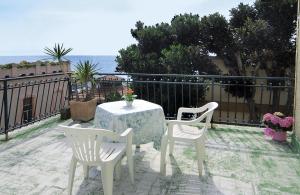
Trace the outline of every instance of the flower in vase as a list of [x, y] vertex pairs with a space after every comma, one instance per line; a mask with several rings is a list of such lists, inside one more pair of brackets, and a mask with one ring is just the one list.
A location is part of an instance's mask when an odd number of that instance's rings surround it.
[[124, 100], [132, 102], [137, 96], [133, 94], [135, 92], [130, 88], [128, 88], [124, 96], [122, 97]]
[[131, 95], [135, 92], [130, 88], [129, 87], [126, 93], [127, 95]]

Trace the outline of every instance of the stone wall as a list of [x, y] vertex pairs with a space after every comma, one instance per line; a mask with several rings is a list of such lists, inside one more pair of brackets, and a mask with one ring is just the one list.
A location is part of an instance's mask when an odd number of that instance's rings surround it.
[[9, 63], [11, 64], [0, 65], [0, 78], [11, 77], [27, 76], [34, 75], [49, 74], [61, 72], [66, 72], [70, 71], [70, 62], [68, 61], [64, 61], [61, 66], [58, 62], [41, 61], [31, 62], [23, 61], [19, 63]]

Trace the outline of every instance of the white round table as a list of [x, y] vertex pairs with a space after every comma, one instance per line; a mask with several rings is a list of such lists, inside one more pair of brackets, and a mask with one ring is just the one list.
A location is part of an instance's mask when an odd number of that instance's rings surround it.
[[134, 133], [133, 138], [133, 143], [138, 145], [150, 142], [154, 142], [154, 147], [159, 149], [161, 138], [165, 131], [165, 118], [163, 110], [161, 106], [153, 103], [138, 99], [133, 101], [132, 107], [127, 107], [125, 101], [119, 101], [104, 103], [97, 106], [95, 115], [94, 122], [95, 127], [105, 129], [112, 130], [118, 133], [122, 132], [128, 128], [132, 128]]

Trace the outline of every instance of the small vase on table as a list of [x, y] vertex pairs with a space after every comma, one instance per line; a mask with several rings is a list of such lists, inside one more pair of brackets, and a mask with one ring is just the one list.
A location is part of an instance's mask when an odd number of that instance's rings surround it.
[[133, 102], [134, 100], [137, 96], [133, 94], [135, 92], [130, 88], [128, 88], [126, 92], [123, 96], [122, 98], [125, 100], [127, 108], [128, 107], [132, 107]]
[[133, 101], [127, 101], [126, 99], [126, 106], [128, 107], [132, 107]]

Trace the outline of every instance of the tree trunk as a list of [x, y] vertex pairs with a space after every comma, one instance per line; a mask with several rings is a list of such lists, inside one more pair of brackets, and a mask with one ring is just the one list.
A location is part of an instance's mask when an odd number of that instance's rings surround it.
[[[245, 94], [245, 97], [249, 107], [249, 121], [247, 122], [251, 123], [255, 123], [259, 121], [258, 116], [256, 111], [257, 111], [255, 104], [255, 100], [254, 100], [256, 92], [256, 90], [255, 86], [250, 86], [251, 88], [251, 90], [249, 90], [249, 94]], [[252, 84], [255, 85], [255, 83]]]
[[280, 97], [279, 99], [280, 90], [282, 89], [278, 88], [273, 88], [272, 90], [273, 94], [272, 99], [272, 112], [277, 111], [275, 112], [279, 111], [282, 112], [279, 107], [280, 101], [279, 103]]
[[238, 51], [234, 53], [234, 57], [235, 56], [239, 71], [239, 75], [243, 76], [242, 75], [246, 76], [246, 72], [245, 67], [242, 62], [241, 57], [240, 51]]

